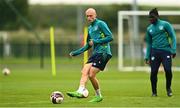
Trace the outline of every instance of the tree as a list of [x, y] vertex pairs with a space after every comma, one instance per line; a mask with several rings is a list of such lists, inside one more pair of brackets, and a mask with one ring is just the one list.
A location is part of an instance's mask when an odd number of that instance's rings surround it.
[[22, 16], [27, 17], [28, 15], [28, 9], [29, 5], [28, 4], [28, 0], [0, 0], [0, 11], [1, 15], [0, 20], [0, 30], [15, 30], [22, 26], [23, 26], [23, 24], [19, 17], [19, 15], [14, 11], [18, 11]]

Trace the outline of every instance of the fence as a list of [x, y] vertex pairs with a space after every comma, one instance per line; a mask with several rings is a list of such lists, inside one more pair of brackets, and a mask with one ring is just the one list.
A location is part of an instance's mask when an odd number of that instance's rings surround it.
[[[46, 57], [50, 57], [50, 45], [46, 43], [47, 44], [39, 44], [29, 43], [25, 44], [17, 43], [11, 43], [10, 54], [10, 56], [18, 58], [21, 57], [25, 57], [30, 58], [43, 56]], [[67, 55], [71, 52], [70, 51], [77, 49], [81, 47], [79, 44], [73, 43], [58, 43], [56, 44], [55, 45], [55, 49], [56, 49], [55, 53], [57, 57], [60, 56], [69, 56]], [[117, 44], [111, 44], [111, 45], [113, 56], [117, 56]], [[4, 56], [4, 51], [3, 53], [4, 49], [3, 44], [0, 44], [0, 57], [3, 58]]]

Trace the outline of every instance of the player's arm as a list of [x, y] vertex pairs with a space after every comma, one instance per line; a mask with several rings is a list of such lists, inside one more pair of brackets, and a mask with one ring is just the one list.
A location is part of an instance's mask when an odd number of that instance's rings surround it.
[[172, 52], [170, 53], [175, 54], [176, 54], [176, 35], [174, 30], [172, 26], [170, 25], [172, 24], [167, 23], [165, 27], [166, 30], [171, 39], [171, 44]]
[[71, 52], [70, 51], [70, 56], [76, 56], [82, 53], [91, 48], [91, 46], [89, 44], [90, 39], [89, 35], [88, 35], [86, 44], [82, 47], [78, 49]]
[[150, 56], [152, 44], [152, 40], [151, 36], [148, 32], [147, 30], [146, 34], [145, 39], [146, 37], [146, 53], [145, 58], [147, 65], [150, 60]]
[[100, 21], [99, 26], [101, 30], [104, 35], [104, 38], [93, 40], [93, 43], [96, 44], [104, 44], [109, 42], [113, 40], [113, 37], [111, 32], [109, 28], [105, 22], [101, 22]]

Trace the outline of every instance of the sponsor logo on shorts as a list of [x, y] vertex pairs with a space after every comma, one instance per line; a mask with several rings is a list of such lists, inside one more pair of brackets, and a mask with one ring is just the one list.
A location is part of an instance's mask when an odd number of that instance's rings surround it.
[[155, 58], [153, 55], [151, 58], [152, 62]]
[[93, 63], [94, 66], [96, 66], [96, 63]]

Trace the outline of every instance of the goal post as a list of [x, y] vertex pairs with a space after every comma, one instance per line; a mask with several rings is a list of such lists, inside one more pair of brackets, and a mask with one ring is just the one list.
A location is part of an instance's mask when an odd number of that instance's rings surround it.
[[[132, 28], [133, 24], [131, 19], [132, 19], [133, 16], [137, 16], [138, 18], [143, 17], [147, 17], [146, 25], [145, 23], [141, 24], [145, 27], [140, 27], [144, 29], [142, 34], [142, 29], [139, 34], [144, 35], [145, 35], [146, 29], [149, 24], [148, 23], [148, 15], [149, 11], [119, 11], [118, 14], [118, 70], [123, 71], [149, 71], [150, 69], [147, 65], [141, 64], [142, 65], [137, 65], [138, 63], [136, 62], [141, 61], [143, 64], [144, 60], [143, 62], [144, 55], [143, 57], [141, 50], [142, 52], [142, 36], [134, 36], [139, 38], [135, 40], [133, 37], [134, 34]], [[172, 17], [172, 16], [180, 18], [180, 11], [159, 11], [160, 19], [163, 19], [163, 17]], [[173, 70], [176, 71], [180, 71], [180, 67], [177, 66], [179, 65], [174, 66], [173, 64]], [[142, 23], [142, 20], [146, 19], [144, 18], [140, 18], [142, 19], [138, 21], [141, 23]], [[138, 27], [140, 26], [138, 23]], [[178, 50], [178, 47], [177, 48]]]
[[[11, 55], [11, 45], [10, 45], [9, 38], [8, 38], [9, 37], [8, 32], [5, 31], [0, 31], [0, 44], [2, 44], [2, 47], [1, 48], [2, 48], [2, 52], [1, 52], [3, 57], [7, 57]], [[2, 38], [2, 41], [1, 41]], [[1, 43], [1, 42], [3, 42]], [[0, 55], [1, 55], [1, 54]]]

